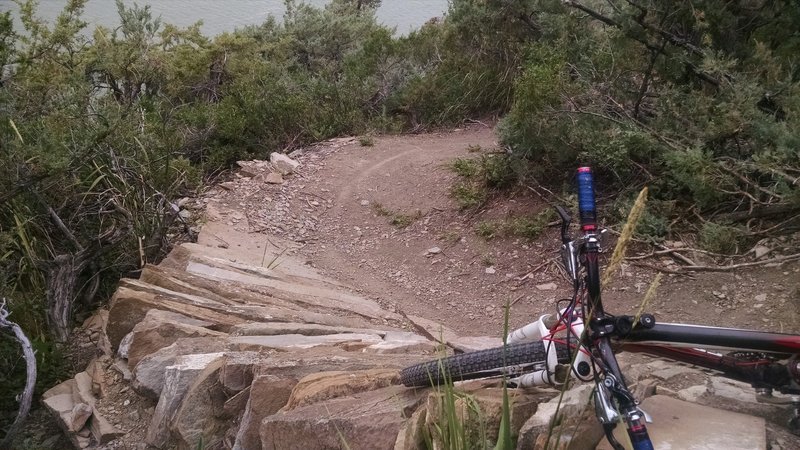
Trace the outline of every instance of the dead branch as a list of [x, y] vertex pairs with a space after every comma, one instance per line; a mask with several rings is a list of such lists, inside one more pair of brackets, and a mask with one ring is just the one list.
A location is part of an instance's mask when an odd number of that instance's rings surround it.
[[629, 261], [635, 261], [642, 260], [655, 257], [662, 256], [672, 255], [673, 253], [679, 251], [675, 249], [667, 249], [663, 250], [653, 251], [647, 254], [642, 255], [630, 256], [626, 256], [625, 259]]
[[640, 263], [639, 262], [632, 264], [635, 266], [649, 269], [665, 273], [676, 275], [686, 276], [692, 278], [692, 274], [686, 272], [682, 270], [676, 270], [665, 268], [666, 267], [657, 266], [645, 263]]
[[714, 218], [723, 221], [738, 222], [752, 218], [767, 218], [781, 216], [787, 216], [795, 213], [800, 212], [800, 205], [789, 203], [778, 203], [778, 204], [759, 206], [753, 208], [752, 211], [742, 211], [720, 214]]
[[690, 266], [696, 265], [692, 260], [682, 255], [675, 249], [670, 249], [665, 246], [660, 244], [656, 244], [656, 247], [664, 251], [668, 251], [673, 257]]
[[47, 204], [46, 208], [51, 218], [57, 227], [74, 246], [79, 250], [83, 250], [84, 248], [75, 237], [73, 233], [68, 229], [62, 220], [58, 215], [53, 209], [53, 208], [48, 205]]
[[633, 118], [638, 121], [641, 104], [648, 90], [654, 67], [659, 55], [664, 51], [667, 41], [662, 39], [662, 44], [659, 51], [651, 51], [651, 57], [643, 79], [640, 88], [633, 110]]
[[14, 438], [16, 434], [21, 428], [29, 413], [33, 396], [37, 376], [36, 359], [30, 341], [19, 326], [8, 319], [10, 313], [6, 307], [6, 301], [4, 298], [0, 304], [0, 329], [9, 329], [22, 348], [23, 353], [26, 364], [26, 382], [25, 387], [20, 397], [19, 408], [16, 419], [7, 432], [6, 435], [0, 443], [0, 449], [10, 449]]
[[765, 260], [745, 263], [736, 264], [724, 266], [700, 266], [696, 265], [692, 266], [684, 266], [680, 267], [680, 270], [685, 272], [692, 271], [700, 272], [704, 271], [709, 272], [724, 272], [731, 271], [742, 268], [760, 266], [771, 264], [775, 264], [793, 261], [800, 260], [800, 253], [787, 255], [777, 257]]
[[757, 183], [747, 178], [740, 173], [728, 167], [724, 164], [717, 164], [717, 167], [721, 168], [725, 172], [734, 177], [738, 179], [747, 185], [752, 187], [757, 190], [765, 194], [770, 198], [775, 197], [781, 199], [784, 197], [775, 192], [767, 189], [761, 186]]
[[[565, 199], [543, 186], [537, 181], [533, 180], [536, 184], [538, 188], [543, 190], [549, 194], [561, 204], [568, 204], [569, 202]], [[537, 190], [537, 189], [531, 186], [526, 185], [526, 188], [533, 192], [543, 200], [547, 203], [551, 205], [555, 205], [555, 203]]]

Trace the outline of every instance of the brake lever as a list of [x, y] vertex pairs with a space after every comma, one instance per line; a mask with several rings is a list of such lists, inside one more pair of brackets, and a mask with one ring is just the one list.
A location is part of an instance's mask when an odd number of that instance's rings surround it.
[[571, 223], [572, 219], [569, 213], [561, 205], [556, 205], [555, 208], [562, 221], [561, 226], [561, 238], [563, 244], [567, 244], [571, 240], [568, 234], [568, 230]]

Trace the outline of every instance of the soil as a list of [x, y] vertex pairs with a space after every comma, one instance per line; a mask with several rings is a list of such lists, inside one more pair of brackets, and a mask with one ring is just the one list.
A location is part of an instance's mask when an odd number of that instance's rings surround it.
[[[206, 201], [209, 213], [243, 231], [264, 231], [297, 243], [286, 251], [300, 254], [313, 266], [394, 310], [435, 320], [464, 335], [502, 335], [504, 304], [513, 303], [509, 321], [512, 329], [556, 309], [556, 301], [571, 295], [570, 284], [558, 267], [559, 228], [550, 226], [537, 240], [499, 236], [488, 240], [476, 235], [475, 228], [480, 222], [537, 213], [549, 207], [541, 198], [527, 190], [496, 198], [477, 210], [462, 210], [449, 193], [457, 177], [450, 167], [455, 158], [474, 158], [498, 152], [494, 130], [489, 126], [478, 125], [434, 134], [374, 137], [374, 145], [361, 145], [356, 138], [335, 139], [290, 155], [301, 163], [295, 175], [287, 176], [282, 185], [267, 184], [243, 170], [221, 189], [211, 192]], [[800, 262], [789, 262], [723, 272], [698, 272], [687, 275], [664, 274], [655, 299], [646, 308], [658, 321], [690, 323], [800, 333]], [[657, 272], [638, 263], [674, 270], [678, 265], [668, 256], [626, 261], [604, 294], [606, 310], [616, 313], [635, 313]], [[797, 236], [760, 243], [772, 249], [767, 258], [797, 249]], [[705, 255], [686, 253], [698, 264], [713, 264]], [[640, 246], [642, 255], [653, 251], [646, 246]], [[753, 260], [746, 258], [733, 261], [739, 263]], [[670, 241], [671, 246], [688, 244]]]

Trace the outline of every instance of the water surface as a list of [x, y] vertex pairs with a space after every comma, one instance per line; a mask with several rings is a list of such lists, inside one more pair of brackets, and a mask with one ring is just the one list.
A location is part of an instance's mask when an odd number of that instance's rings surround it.
[[[135, 3], [142, 5], [149, 4], [155, 16], [161, 16], [163, 22], [184, 27], [203, 20], [202, 32], [210, 36], [242, 26], [262, 23], [271, 14], [281, 18], [285, 10], [284, 0], [162, 0], [154, 1], [140, 0]], [[397, 32], [403, 34], [421, 25], [431, 18], [442, 16], [447, 8], [447, 0], [383, 0], [377, 14], [378, 21], [395, 28]], [[92, 25], [117, 26], [119, 22], [115, 0], [88, 0], [83, 18]], [[51, 21], [63, 8], [68, 0], [39, 0], [39, 16]], [[10, 0], [0, 0], [0, 11], [18, 11], [16, 4]], [[307, 3], [317, 6], [324, 5], [328, 0], [306, 0]], [[134, 1], [124, 0], [125, 5], [132, 5]]]

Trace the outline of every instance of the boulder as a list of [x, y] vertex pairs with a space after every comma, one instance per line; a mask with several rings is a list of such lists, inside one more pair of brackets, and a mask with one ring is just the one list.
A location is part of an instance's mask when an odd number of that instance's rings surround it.
[[93, 411], [92, 407], [84, 403], [78, 403], [73, 406], [70, 416], [70, 420], [67, 424], [68, 431], [75, 432], [81, 430], [92, 415]]
[[297, 381], [297, 380], [270, 375], [260, 375], [255, 378], [250, 388], [249, 398], [237, 432], [233, 449], [240, 450], [261, 449], [261, 439], [259, 435], [259, 429], [264, 418], [276, 413], [285, 406]]
[[548, 432], [561, 418], [580, 416], [591, 404], [589, 398], [594, 389], [594, 385], [586, 382], [564, 392], [562, 397], [557, 391], [550, 391], [553, 396], [549, 401], [539, 404], [535, 413], [523, 424], [518, 435], [518, 450], [534, 448], [540, 434]]
[[108, 387], [105, 375], [105, 369], [111, 365], [112, 361], [109, 356], [104, 355], [99, 358], [92, 359], [88, 365], [86, 371], [90, 378], [92, 383], [91, 388], [92, 394], [99, 399], [105, 397]]
[[[45, 406], [54, 416], [57, 422], [76, 448], [86, 448], [95, 443], [104, 444], [124, 434], [108, 422], [94, 407], [96, 399], [92, 393], [92, 378], [87, 372], [81, 372], [71, 379], [64, 382], [45, 392], [42, 396], [42, 401]], [[95, 440], [88, 439], [91, 434]]]
[[[485, 439], [493, 443], [497, 442], [503, 408], [503, 389], [499, 387], [490, 387], [481, 383], [472, 383], [456, 387], [452, 394], [447, 390], [432, 392], [428, 395], [426, 406], [427, 412], [425, 423], [428, 435], [433, 437], [434, 441], [444, 444], [439, 439], [439, 430], [446, 428], [449, 420], [447, 408], [451, 405], [457, 418], [469, 435], [469, 441]], [[536, 410], [538, 404], [552, 397], [552, 393], [533, 390], [529, 391], [508, 389], [511, 434], [517, 435], [523, 424]]]
[[281, 173], [273, 172], [269, 172], [264, 178], [264, 182], [270, 184], [283, 184], [284, 181]]
[[[172, 268], [167, 265], [152, 266], [148, 264], [143, 268], [139, 281], [150, 284], [173, 291], [206, 298], [224, 304], [231, 303], [231, 299], [225, 297], [216, 293], [212, 290], [208, 288], [210, 284], [208, 280]], [[180, 247], [171, 253], [182, 253]]]
[[285, 155], [277, 152], [272, 152], [270, 155], [270, 162], [277, 171], [284, 175], [292, 174], [299, 167], [300, 163]]
[[164, 385], [146, 435], [146, 443], [160, 449], [166, 448], [170, 440], [170, 426], [174, 421], [176, 413], [180, 407], [186, 394], [197, 378], [203, 380], [220, 369], [224, 360], [222, 353], [212, 353], [208, 354], [189, 355], [177, 357], [174, 365], [166, 367], [164, 378]]
[[224, 338], [227, 334], [206, 328], [214, 323], [195, 319], [173, 312], [151, 309], [146, 314], [145, 319], [137, 324], [133, 330], [130, 345], [127, 351], [129, 366], [134, 368], [142, 358], [172, 344], [180, 338], [209, 337]]
[[425, 395], [421, 390], [409, 390], [397, 385], [377, 390], [356, 394], [351, 397], [337, 398], [294, 409], [290, 411], [269, 416], [264, 419], [260, 428], [261, 445], [264, 450], [280, 449], [284, 450], [316, 450], [346, 447], [355, 450], [372, 450], [393, 449], [399, 432], [407, 417], [410, 417], [423, 400]]
[[267, 364], [270, 357], [276, 352], [230, 352], [225, 354], [225, 361], [219, 375], [219, 382], [228, 394], [235, 394], [249, 387], [254, 379], [255, 371], [263, 364]]
[[143, 358], [132, 371], [132, 388], [140, 395], [153, 399], [159, 399], [164, 386], [166, 367], [176, 364], [178, 358], [185, 355], [201, 354], [205, 352], [214, 353], [226, 351], [231, 347], [223, 340], [215, 338], [188, 338], [186, 339], [179, 339], [171, 345], [163, 348], [148, 356]]
[[[296, 353], [275, 353], [250, 369], [255, 374], [251, 387], [250, 397], [237, 434], [235, 448], [247, 450], [260, 448], [259, 429], [262, 419], [277, 412], [287, 404], [294, 387], [300, 379], [322, 372], [350, 372], [392, 368], [395, 373], [402, 367], [412, 364], [417, 359], [399, 355], [383, 355], [346, 352], [340, 349], [321, 348], [317, 347]], [[330, 387], [319, 390], [330, 396], [335, 388]], [[303, 389], [307, 394], [312, 391]], [[303, 397], [298, 389], [298, 396]], [[307, 382], [314, 379], [310, 377]]]
[[523, 446], [522, 441], [518, 441], [517, 450], [559, 450], [582, 449], [594, 449], [605, 435], [602, 427], [591, 410], [586, 410], [579, 415], [565, 418], [563, 422], [555, 426], [548, 432], [543, 432], [538, 435], [533, 446], [529, 447]]
[[426, 408], [422, 407], [413, 413], [410, 419], [406, 421], [404, 425], [399, 432], [394, 446], [394, 450], [416, 450], [425, 447], [425, 437], [423, 431], [426, 422], [427, 412]]
[[45, 406], [51, 413], [55, 417], [57, 422], [65, 432], [69, 435], [73, 434], [82, 429], [92, 412], [92, 407], [84, 403], [76, 403], [71, 393], [62, 393], [58, 394], [51, 394], [42, 401]]
[[[307, 278], [300, 278], [271, 269], [259, 267], [254, 267], [208, 257], [192, 256], [185, 269], [188, 273], [214, 281], [226, 283], [235, 283], [235, 296], [240, 298], [248, 292], [257, 294], [257, 296], [247, 296], [248, 301], [252, 299], [254, 304], [269, 302], [278, 306], [306, 310], [326, 309], [340, 316], [358, 316], [372, 320], [392, 320], [400, 322], [403, 317], [382, 309], [377, 302], [354, 294], [334, 285]], [[225, 310], [236, 310], [229, 305]], [[252, 321], [269, 321], [253, 319]], [[264, 297], [259, 301], [258, 296]]]
[[[690, 403], [661, 395], [655, 395], [644, 400], [640, 407], [652, 416], [654, 422], [647, 424], [648, 432], [656, 448], [687, 449], [691, 448], [726, 449], [747, 449], [758, 450], [767, 448], [765, 419]], [[614, 433], [619, 442], [631, 448], [624, 427], [617, 427]], [[604, 440], [596, 447], [600, 450], [606, 450], [612, 447]]]
[[[211, 364], [196, 376], [186, 393], [170, 425], [172, 431], [178, 441], [178, 447], [192, 449], [203, 447], [208, 448], [216, 448], [222, 442], [225, 433], [231, 424], [225, 413], [225, 407], [227, 396], [219, 382], [219, 373], [224, 366], [224, 357], [220, 364]], [[235, 411], [236, 416], [241, 411]]]
[[[124, 336], [133, 331], [134, 327], [146, 317], [147, 312], [153, 309], [158, 309], [175, 312], [200, 320], [216, 324], [217, 329], [223, 331], [231, 326], [249, 321], [237, 314], [234, 308], [226, 308], [219, 303], [208, 301], [204, 302], [195, 297], [179, 295], [163, 289], [153, 293], [154, 288], [150, 288], [151, 292], [138, 290], [139, 285], [134, 280], [124, 280], [112, 298], [107, 331], [110, 343], [114, 349], [118, 347]], [[260, 320], [254, 313], [252, 320]]]
[[[251, 388], [252, 387], [248, 386], [247, 387], [226, 400], [224, 402], [221, 416], [227, 419], [230, 418], [235, 418], [241, 415], [245, 410], [250, 396]], [[235, 436], [234, 432], [233, 436]]]
[[89, 421], [89, 428], [93, 437], [95, 442], [101, 445], [104, 445], [125, 434], [125, 433], [115, 427], [102, 416], [95, 412]]
[[457, 337], [447, 341], [447, 345], [451, 347], [458, 352], [464, 353], [500, 347], [504, 344], [502, 338], [486, 337]]
[[77, 373], [74, 377], [75, 383], [73, 391], [73, 396], [77, 402], [85, 403], [93, 407], [97, 401], [97, 399], [93, 392], [93, 378], [85, 371]]
[[104, 355], [112, 355], [113, 353], [112, 348], [105, 331], [106, 331], [108, 319], [108, 310], [101, 309], [85, 320], [81, 327], [89, 336], [96, 340], [98, 350]]

